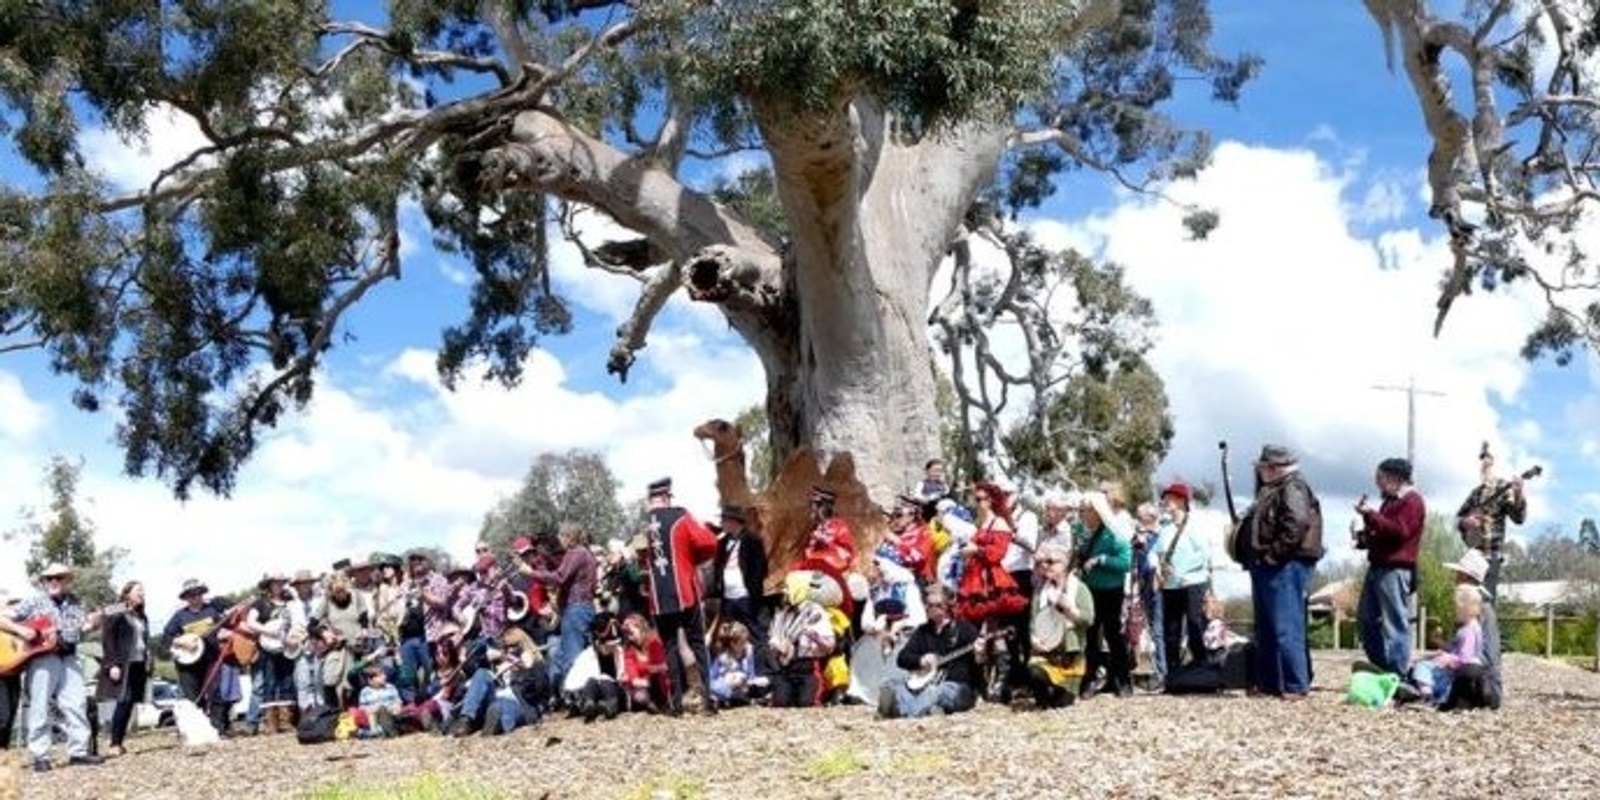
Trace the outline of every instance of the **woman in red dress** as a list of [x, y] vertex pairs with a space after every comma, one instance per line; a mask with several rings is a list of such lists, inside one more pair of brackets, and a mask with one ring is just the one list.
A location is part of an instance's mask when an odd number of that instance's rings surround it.
[[992, 699], [1006, 694], [1005, 670], [1007, 646], [1005, 640], [994, 635], [1002, 628], [1002, 620], [1026, 609], [1029, 601], [1002, 563], [1012, 539], [1011, 509], [1008, 495], [993, 483], [981, 482], [975, 487], [976, 531], [961, 551], [965, 564], [957, 593], [957, 615], [979, 627], [981, 636], [996, 637], [988, 640], [991, 653], [988, 663], [1003, 666], [995, 670], [989, 692]]

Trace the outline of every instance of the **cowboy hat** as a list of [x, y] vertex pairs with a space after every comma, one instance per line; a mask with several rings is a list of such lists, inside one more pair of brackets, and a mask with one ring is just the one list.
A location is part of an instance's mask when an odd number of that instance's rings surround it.
[[1479, 551], [1475, 549], [1467, 549], [1456, 562], [1443, 564], [1444, 568], [1458, 574], [1470, 578], [1476, 583], [1482, 585], [1489, 569], [1489, 564], [1485, 556]]
[[210, 590], [203, 582], [197, 579], [191, 578], [183, 581], [178, 597], [181, 600], [187, 599], [191, 594], [199, 594], [204, 595]]
[[70, 578], [74, 575], [72, 568], [61, 562], [52, 562], [41, 571], [38, 576], [40, 579], [57, 578]]
[[313, 583], [317, 582], [318, 578], [309, 569], [300, 569], [295, 572], [292, 579], [288, 582], [292, 584]]

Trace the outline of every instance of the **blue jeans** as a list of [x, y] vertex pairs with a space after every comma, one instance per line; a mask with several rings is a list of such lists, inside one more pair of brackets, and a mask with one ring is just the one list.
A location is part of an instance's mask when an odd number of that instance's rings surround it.
[[1413, 586], [1412, 570], [1408, 567], [1369, 566], [1363, 585], [1358, 611], [1358, 627], [1367, 660], [1384, 671], [1404, 676], [1408, 673], [1411, 659], [1411, 637], [1408, 602]]
[[[1153, 646], [1152, 664], [1155, 678], [1164, 683], [1168, 668], [1166, 656], [1164, 636], [1164, 611], [1161, 594], [1153, 578], [1149, 581], [1143, 582], [1140, 588], [1140, 597], [1146, 618], [1145, 631]], [[1138, 642], [1130, 642], [1129, 646], [1136, 649], [1140, 646]]]
[[1306, 592], [1312, 568], [1299, 560], [1279, 565], [1258, 564], [1250, 568], [1255, 619], [1256, 666], [1254, 680], [1258, 689], [1269, 694], [1307, 694], [1310, 688], [1310, 667], [1306, 633]]
[[570, 603], [563, 609], [560, 620], [559, 640], [556, 650], [549, 663], [548, 667], [551, 685], [555, 687], [560, 687], [566, 673], [586, 646], [590, 627], [596, 615], [595, 608], [591, 601], [580, 603]]
[[277, 654], [262, 652], [251, 670], [252, 689], [245, 720], [248, 727], [254, 729], [260, 725], [262, 709], [269, 705], [294, 705], [296, 698], [294, 674], [294, 662]]
[[58, 710], [66, 738], [68, 757], [81, 757], [89, 754], [90, 732], [86, 711], [87, 700], [81, 664], [76, 656], [62, 656], [53, 654], [39, 655], [28, 662], [23, 683], [27, 695], [25, 740], [29, 757], [36, 761], [48, 759], [52, 741], [52, 705]]
[[894, 693], [897, 716], [908, 718], [928, 716], [936, 706], [948, 714], [970, 710], [976, 703], [976, 693], [969, 687], [956, 681], [945, 681], [916, 693], [911, 692], [906, 686], [904, 677], [897, 676], [886, 683]]
[[519, 699], [500, 696], [488, 669], [478, 669], [469, 681], [465, 695], [456, 712], [464, 719], [472, 720], [474, 724], [482, 723], [491, 704], [497, 706], [499, 713], [499, 726], [497, 730], [483, 732], [493, 735], [507, 733], [524, 724], [531, 724], [537, 719], [530, 708], [526, 710]]
[[403, 697], [409, 702], [419, 702], [422, 689], [421, 681], [423, 672], [431, 670], [433, 665], [432, 656], [425, 640], [421, 638], [409, 638], [402, 641], [399, 651], [401, 664], [398, 677], [397, 685]]

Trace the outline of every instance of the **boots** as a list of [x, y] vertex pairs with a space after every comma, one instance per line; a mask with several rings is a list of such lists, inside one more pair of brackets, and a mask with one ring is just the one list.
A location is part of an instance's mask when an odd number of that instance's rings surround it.
[[279, 719], [280, 723], [278, 730], [279, 733], [292, 734], [297, 732], [297, 706], [293, 705], [280, 706], [280, 715]]
[[708, 716], [716, 715], [717, 711], [697, 665], [685, 668], [687, 688], [683, 698], [685, 707], [689, 710], [697, 710], [702, 714]]

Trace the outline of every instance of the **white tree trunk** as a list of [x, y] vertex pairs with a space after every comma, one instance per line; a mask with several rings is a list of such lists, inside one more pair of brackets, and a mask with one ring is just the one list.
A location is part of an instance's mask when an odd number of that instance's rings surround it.
[[514, 138], [485, 161], [499, 181], [527, 181], [562, 197], [598, 207], [648, 238], [682, 265], [683, 281], [695, 299], [717, 303], [763, 361], [768, 383], [768, 410], [774, 457], [781, 465], [800, 447], [853, 455], [857, 476], [876, 502], [887, 504], [910, 485], [927, 459], [941, 454], [934, 371], [926, 320], [931, 278], [975, 193], [991, 180], [1006, 142], [1007, 126], [971, 124], [917, 142], [899, 141], [888, 118], [872, 103], [859, 100], [835, 114], [762, 125], [793, 240], [784, 255], [730, 211], [687, 188], [649, 161], [634, 159], [548, 115], [530, 111], [518, 117]]

